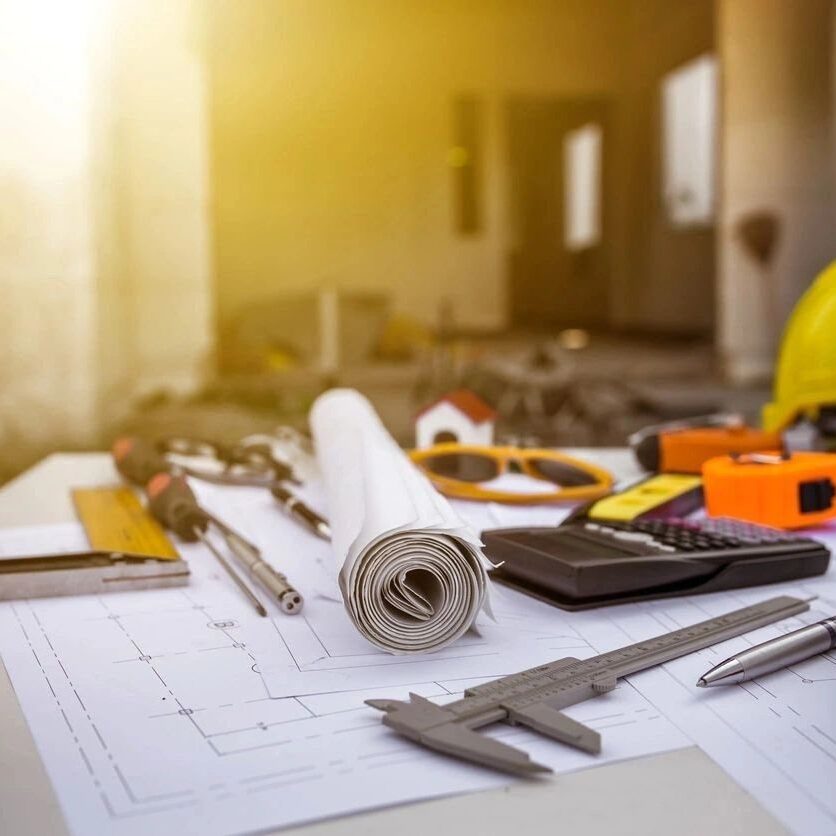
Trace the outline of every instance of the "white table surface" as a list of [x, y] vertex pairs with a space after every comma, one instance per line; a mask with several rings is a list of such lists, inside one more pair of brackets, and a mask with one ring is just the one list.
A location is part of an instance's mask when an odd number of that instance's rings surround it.
[[[558, 776], [536, 785], [519, 783], [505, 789], [458, 796], [331, 820], [281, 832], [309, 836], [346, 836], [350, 834], [425, 836], [432, 834], [509, 834], [515, 836], [538, 833], [589, 834], [760, 834], [764, 836], [786, 832], [781, 825], [695, 746], [685, 749]], [[4, 668], [0, 664], [0, 834], [7, 836], [62, 834], [69, 832]], [[74, 517], [69, 488], [111, 482], [114, 474], [106, 454], [55, 454], [0, 489], [0, 527], [72, 521]], [[591, 457], [625, 477], [631, 465], [625, 450], [596, 451]]]

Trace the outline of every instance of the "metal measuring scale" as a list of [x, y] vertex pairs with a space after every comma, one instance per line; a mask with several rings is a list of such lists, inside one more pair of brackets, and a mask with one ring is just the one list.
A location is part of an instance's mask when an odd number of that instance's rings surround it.
[[789, 596], [779, 596], [693, 625], [584, 660], [565, 658], [465, 690], [463, 699], [441, 706], [413, 693], [407, 701], [383, 699], [366, 700], [367, 704], [384, 712], [383, 723], [402, 735], [433, 750], [507, 772], [524, 775], [552, 771], [549, 767], [536, 763], [523, 751], [478, 733], [474, 730], [501, 721], [524, 726], [558, 741], [591, 753], [601, 752], [600, 733], [560, 713], [560, 709], [615, 689], [618, 679], [810, 609], [809, 602]]

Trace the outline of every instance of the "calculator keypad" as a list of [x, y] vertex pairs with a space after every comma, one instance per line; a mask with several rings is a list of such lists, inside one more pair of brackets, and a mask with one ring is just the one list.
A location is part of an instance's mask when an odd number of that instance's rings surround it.
[[693, 552], [721, 550], [779, 543], [790, 543], [800, 539], [780, 530], [728, 518], [706, 518], [694, 520], [673, 519], [665, 520], [637, 520], [629, 522], [601, 521], [586, 523], [584, 527], [591, 531], [621, 540], [640, 540], [665, 552]]

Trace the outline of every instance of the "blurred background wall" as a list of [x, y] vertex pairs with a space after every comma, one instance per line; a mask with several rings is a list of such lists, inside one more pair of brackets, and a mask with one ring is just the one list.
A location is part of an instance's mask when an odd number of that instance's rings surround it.
[[[460, 333], [496, 337], [511, 333], [534, 339], [574, 326], [606, 338], [697, 339], [726, 384], [768, 382], [782, 322], [815, 273], [835, 256], [836, 98], [833, 0], [114, 0], [0, 0], [0, 345], [0, 476], [50, 449], [95, 445], [150, 392], [189, 393], [224, 375], [237, 329], [254, 311], [293, 310], [289, 300], [324, 288], [385, 298], [388, 311], [425, 329], [452, 320]], [[665, 185], [667, 93], [689, 67], [717, 78], [716, 158], [710, 160], [710, 207], [696, 222], [675, 222], [694, 195]], [[575, 249], [565, 241], [568, 146], [576, 141], [600, 143], [600, 224], [593, 243]], [[755, 228], [755, 251], [741, 228]], [[317, 324], [296, 316], [302, 331]]]
[[[509, 0], [381, 3], [376, 0], [327, 0], [282, 4], [253, 0], [215, 3], [210, 40], [215, 204], [216, 308], [221, 322], [275, 289], [309, 288], [318, 284], [391, 291], [399, 308], [432, 322], [442, 296], [450, 300], [462, 325], [491, 330], [509, 325], [508, 261], [516, 242], [510, 205], [508, 103], [596, 100], [608, 108], [612, 147], [610, 244], [600, 322], [609, 327], [710, 334], [714, 325], [712, 228], [685, 235], [671, 234], [664, 221], [656, 172], [660, 155], [658, 81], [666, 72], [714, 47], [714, 0], [619, 2], [608, 0]], [[478, 104], [480, 228], [468, 234], [457, 232], [451, 178], [455, 102], [468, 95]]]
[[198, 27], [200, 4], [191, 0], [121, 0], [104, 4], [104, 29], [98, 29], [100, 66], [95, 75], [97, 148], [94, 163], [99, 183], [98, 227], [101, 233], [100, 360], [115, 361], [108, 369], [101, 404], [111, 403], [126, 385], [135, 393], [165, 386], [181, 392], [191, 389], [209, 372], [214, 334], [211, 298], [211, 237], [209, 123], [208, 100]]
[[69, 13], [44, 26], [37, 9], [7, 0], [0, 7], [4, 22], [0, 29], [0, 111], [3, 115], [3, 129], [0, 133], [0, 275], [0, 329], [4, 347], [0, 378], [0, 424], [4, 448], [87, 435], [95, 419], [96, 377], [95, 371], [96, 315], [95, 305], [96, 261], [94, 208], [92, 99], [89, 32]]
[[[215, 6], [211, 47], [215, 202], [216, 306], [221, 319], [275, 290], [308, 288], [319, 284], [390, 291], [398, 308], [432, 322], [441, 298], [449, 296], [463, 325], [495, 329], [506, 324], [505, 265], [509, 243], [502, 177], [507, 151], [502, 142], [503, 105], [510, 96], [610, 96], [617, 83], [621, 54], [623, 14], [608, 0], [493, 2], [475, 4], [467, 0], [382, 2], [375, 0], [322, 0], [286, 4], [241, 0]], [[480, 228], [468, 234], [457, 232], [450, 179], [455, 98], [470, 95], [478, 102]]]
[[72, 3], [3, 1], [0, 5], [0, 102], [4, 128], [0, 137], [0, 316], [3, 350], [0, 365], [0, 431], [5, 469], [11, 470], [38, 451], [97, 443], [104, 428], [131, 407], [131, 399], [153, 387], [194, 388], [208, 368], [212, 343], [207, 115], [203, 64], [194, 35], [194, 4], [161, 0], [80, 0]]
[[[796, 4], [772, 0], [722, 0], [718, 5], [719, 50], [724, 74], [720, 187], [719, 347], [729, 375], [737, 381], [768, 378], [783, 323], [812, 276], [833, 258], [836, 235], [834, 175], [836, 141], [834, 131], [834, 5], [828, 0], [805, 0]], [[741, 245], [740, 224], [748, 217], [768, 214], [776, 222], [775, 241], [767, 258], [757, 259]]]
[[665, 76], [700, 56], [713, 55], [716, 49], [715, 2], [646, 0], [625, 4], [626, 20], [618, 40], [625, 50], [616, 98], [624, 131], [616, 150], [620, 156], [619, 182], [613, 198], [619, 213], [618, 248], [613, 258], [612, 297], [614, 323], [652, 333], [713, 334], [715, 325], [715, 233], [713, 220], [678, 228], [670, 224], [666, 204], [677, 196], [664, 194], [662, 134], [660, 130], [663, 119], [660, 83]]

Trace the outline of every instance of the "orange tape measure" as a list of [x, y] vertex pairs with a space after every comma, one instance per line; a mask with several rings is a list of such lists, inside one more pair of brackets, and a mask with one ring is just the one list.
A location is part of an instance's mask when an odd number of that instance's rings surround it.
[[778, 452], [768, 452], [716, 457], [705, 462], [702, 469], [706, 508], [710, 516], [726, 516], [783, 529], [792, 529], [815, 525], [836, 516], [836, 454], [808, 452], [785, 454]]
[[771, 449], [780, 446], [780, 437], [776, 434], [745, 426], [731, 427], [702, 427], [664, 433], [659, 436], [660, 460], [659, 469], [663, 472], [700, 473], [703, 463], [716, 456], [739, 454]]
[[[695, 423], [675, 422], [646, 428], [632, 435], [629, 442], [640, 464], [647, 470], [655, 472], [700, 474], [702, 465], [712, 457], [774, 449], [781, 446], [781, 437], [776, 433], [770, 433], [738, 423], [733, 423], [735, 416], [717, 415], [694, 419]], [[721, 425], [709, 422], [724, 421]]]

